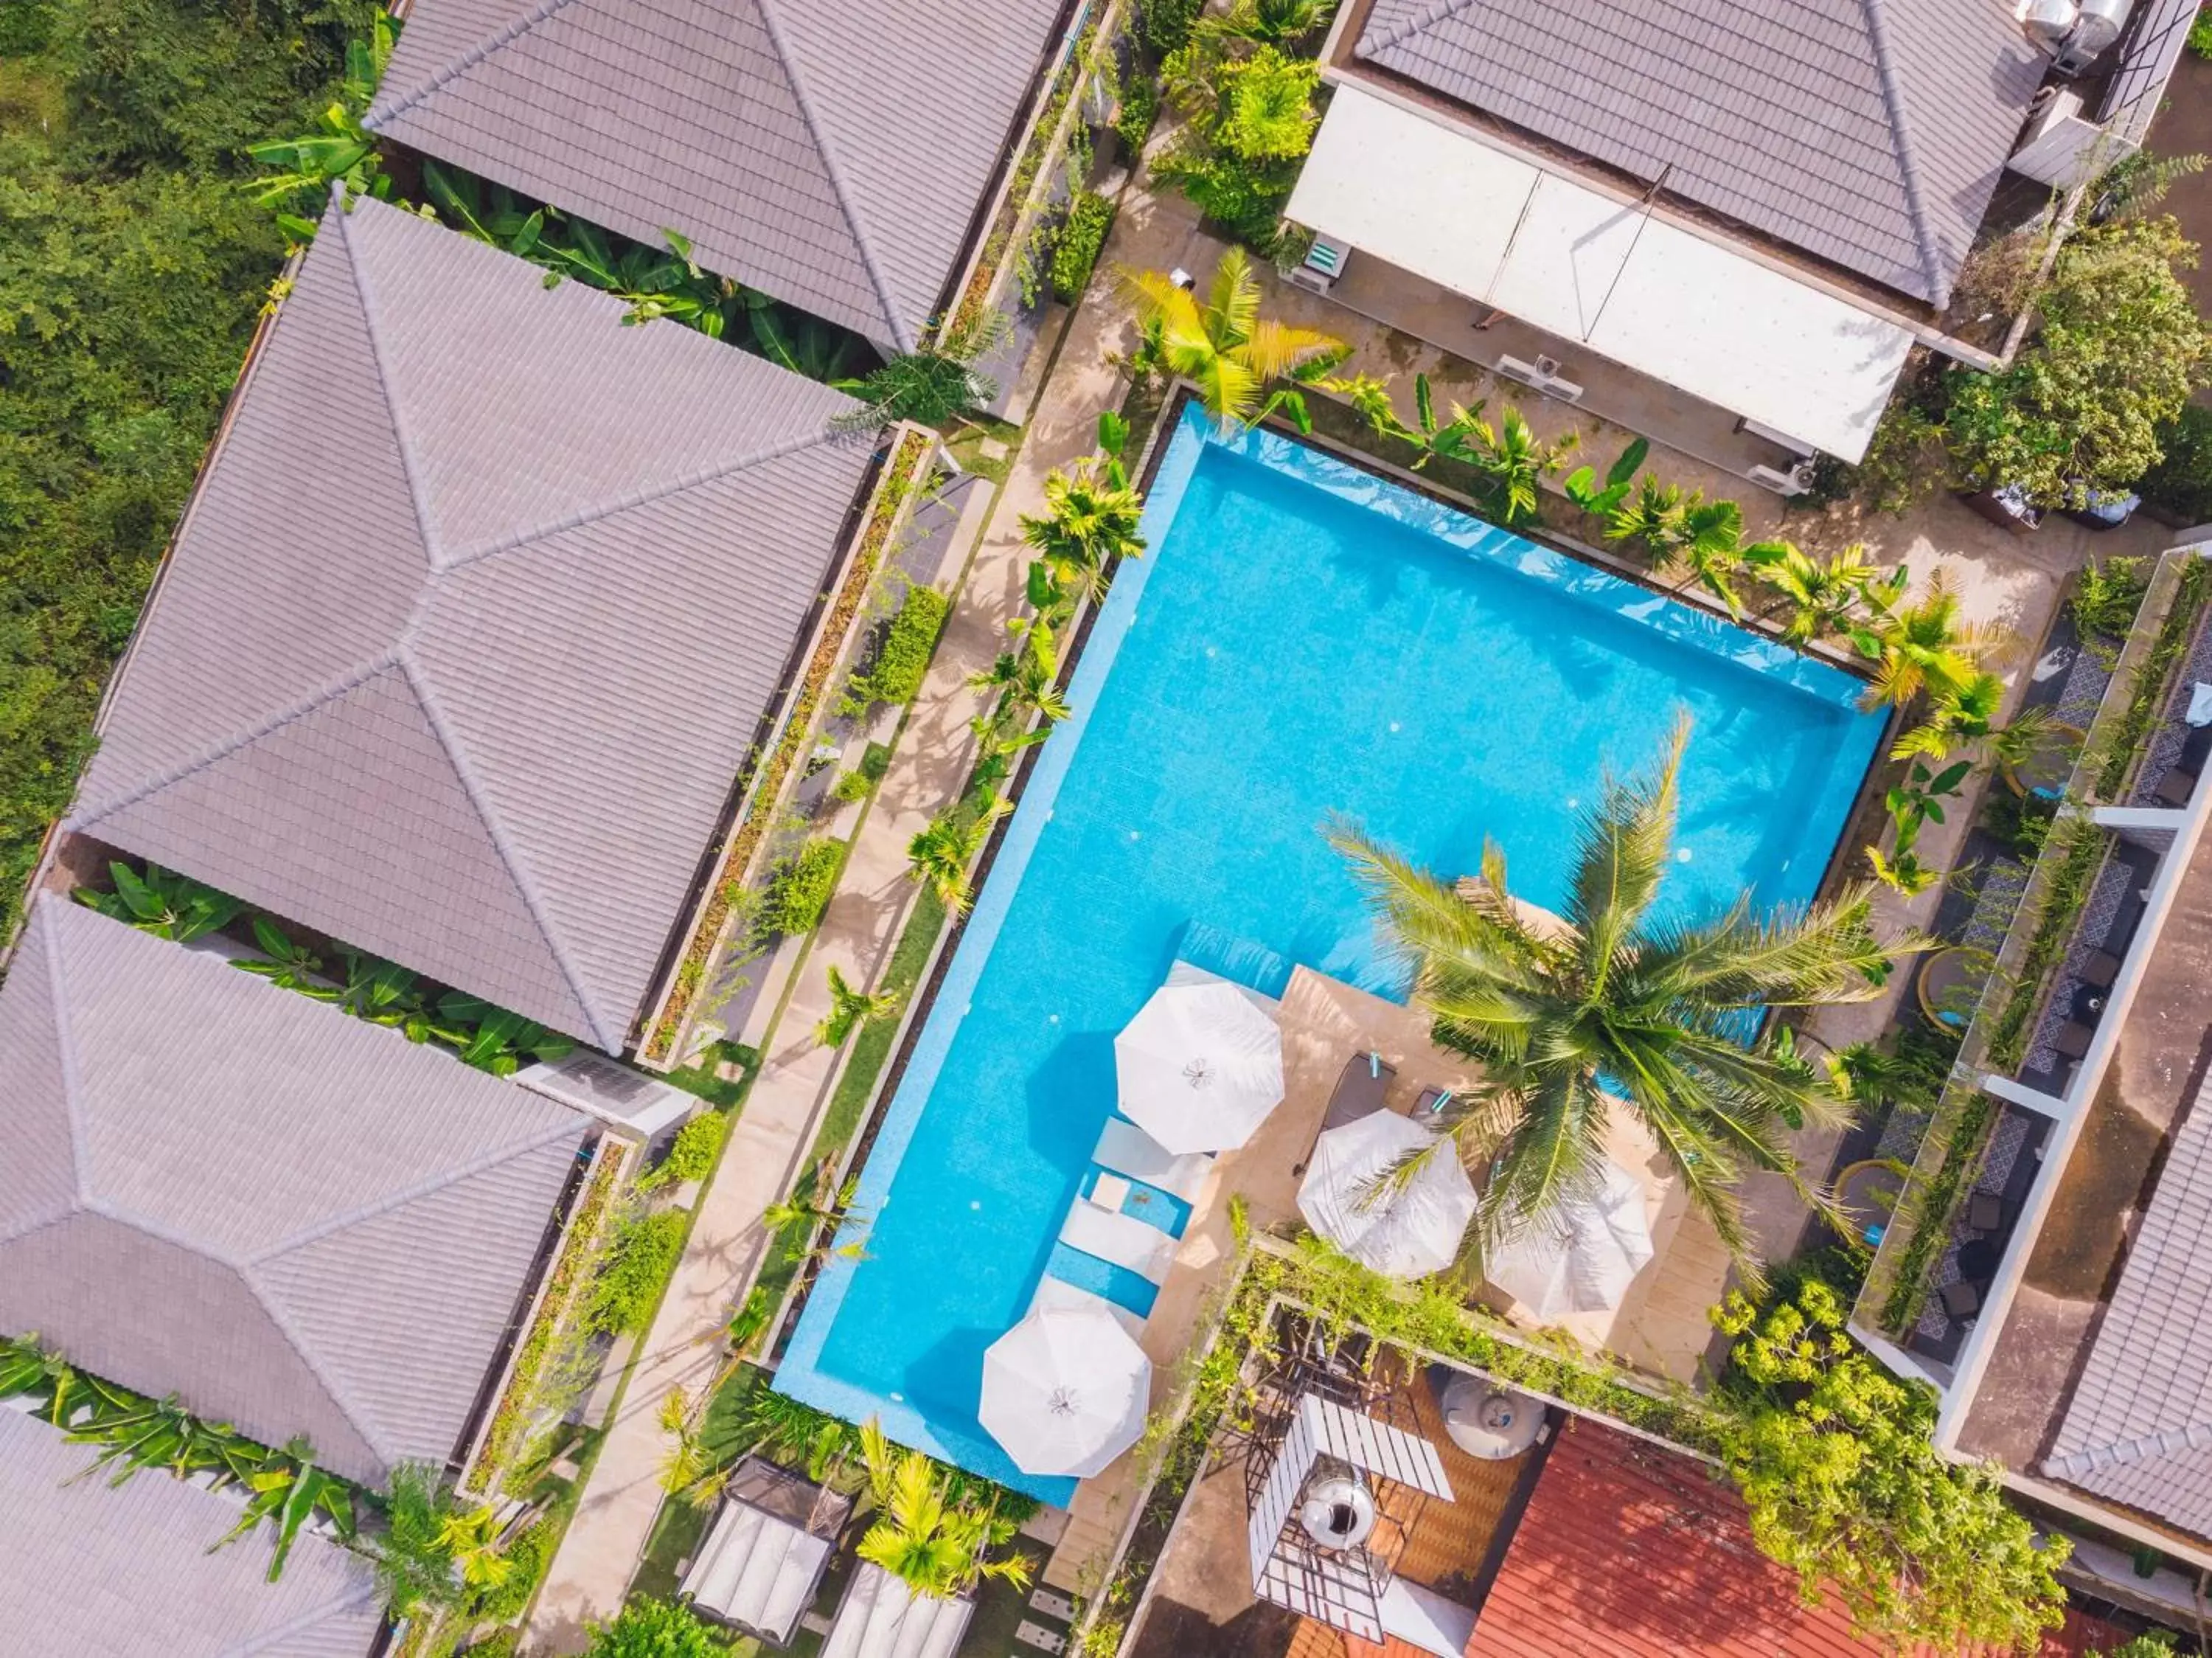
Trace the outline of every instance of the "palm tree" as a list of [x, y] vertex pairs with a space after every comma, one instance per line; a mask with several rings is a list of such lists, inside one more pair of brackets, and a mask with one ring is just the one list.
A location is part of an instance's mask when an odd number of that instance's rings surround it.
[[902, 420], [942, 430], [963, 423], [968, 411], [987, 407], [998, 395], [998, 382], [977, 365], [1006, 339], [1012, 325], [1001, 313], [986, 310], [968, 321], [946, 327], [927, 347], [896, 355], [851, 387], [864, 406], [832, 418], [832, 427], [842, 431], [874, 432]]
[[[705, 1439], [704, 1411], [694, 1412], [690, 1395], [678, 1386], [664, 1399], [659, 1423], [670, 1441], [659, 1469], [659, 1484], [665, 1492], [694, 1507], [719, 1496], [734, 1471], [734, 1462], [720, 1464]], [[711, 1389], [704, 1397], [712, 1399]]]
[[1879, 664], [1866, 700], [1866, 706], [1905, 706], [1924, 690], [1932, 695], [1964, 691], [2003, 638], [1999, 629], [1961, 621], [1960, 596], [1948, 570], [1939, 567], [1930, 577], [1924, 594], [1916, 604], [1882, 604], [1870, 622], [1852, 631], [1851, 640], [1863, 655]]
[[1869, 888], [1855, 887], [1821, 905], [1753, 916], [1747, 896], [1719, 917], [1691, 923], [1654, 916], [1675, 832], [1678, 771], [1689, 730], [1681, 721], [1650, 777], [1607, 787], [1583, 820], [1564, 918], [1555, 926], [1533, 920], [1510, 894], [1502, 851], [1487, 845], [1480, 879], [1455, 885], [1413, 865], [1344, 824], [1329, 830], [1433, 1018], [1436, 1040], [1481, 1063], [1486, 1082], [1447, 1118], [1450, 1138], [1472, 1169], [1489, 1171], [1474, 1241], [1491, 1246], [1549, 1214], [1595, 1181], [1609, 1113], [1625, 1108], [1648, 1130], [1733, 1255], [1755, 1273], [1735, 1186], [1747, 1168], [1779, 1172], [1813, 1198], [1784, 1136], [1790, 1128], [1842, 1119], [1847, 1106], [1833, 1085], [1769, 1031], [1746, 1045], [1744, 1028], [1765, 1009], [1854, 1002], [1871, 997], [1897, 950], [1922, 948], [1917, 939], [1881, 941], [1869, 925]]
[[828, 987], [832, 1001], [831, 1009], [814, 1029], [815, 1040], [828, 1047], [841, 1047], [857, 1027], [865, 1023], [897, 1013], [902, 997], [894, 991], [872, 994], [849, 983], [834, 963], [828, 969]]
[[1477, 414], [1467, 422], [1471, 444], [1468, 460], [1485, 479], [1488, 506], [1497, 522], [1508, 529], [1535, 522], [1539, 519], [1541, 479], [1557, 471], [1578, 444], [1574, 433], [1553, 443], [1539, 440], [1517, 407], [1508, 405], [1496, 430]]
[[1067, 717], [1072, 710], [1058, 685], [1060, 661], [1051, 625], [1043, 616], [1031, 618], [1024, 625], [1019, 649], [1000, 655], [990, 669], [972, 675], [967, 682], [971, 689], [994, 691], [1002, 694], [1000, 713], [1035, 711], [1052, 724]]
[[945, 1471], [922, 1453], [890, 1446], [872, 1417], [860, 1429], [869, 1496], [878, 1515], [857, 1549], [860, 1558], [877, 1565], [923, 1597], [948, 1600], [965, 1593], [981, 1577], [1004, 1581], [1022, 1590], [1029, 1587], [1030, 1563], [1018, 1553], [992, 1561], [988, 1551], [1012, 1540], [1017, 1526], [989, 1508], [979, 1508], [956, 1494]]
[[1109, 569], [1117, 558], [1140, 556], [1146, 546], [1138, 532], [1144, 505], [1143, 497], [1129, 483], [1121, 462], [1111, 455], [1085, 457], [1066, 471], [1053, 471], [1045, 482], [1046, 512], [1040, 515], [1024, 515], [1020, 520], [1024, 543], [1036, 552], [1059, 583], [1095, 599], [1103, 594]]
[[1684, 585], [1695, 582], [1723, 600], [1732, 617], [1740, 616], [1742, 606], [1729, 578], [1747, 558], [1756, 562], [1771, 553], [1768, 543], [1747, 549], [1743, 543], [1741, 509], [1732, 501], [1707, 501], [1700, 490], [1684, 493], [1678, 485], [1662, 485], [1647, 474], [1637, 493], [1617, 506], [1606, 532], [1608, 539], [1640, 539], [1660, 571], [1681, 567], [1686, 571]]
[[1281, 407], [1304, 429], [1308, 423], [1300, 387], [1317, 381], [1349, 352], [1344, 341], [1316, 331], [1291, 327], [1259, 315], [1260, 290], [1243, 249], [1231, 246], [1219, 258], [1204, 303], [1161, 271], [1120, 272], [1121, 287], [1136, 307], [1143, 339], [1139, 361], [1193, 381], [1207, 411], [1219, 423], [1253, 425]]
[[458, 1604], [463, 1593], [453, 1554], [445, 1539], [446, 1498], [436, 1472], [422, 1464], [404, 1463], [395, 1468], [384, 1502], [385, 1527], [368, 1539], [368, 1553], [392, 1614], [404, 1618], [422, 1606], [446, 1607]]
[[1792, 643], [1805, 643], [1845, 631], [1870, 603], [1878, 608], [1893, 603], [1903, 585], [1903, 570], [1884, 576], [1870, 563], [1864, 544], [1855, 544], [1824, 559], [1806, 553], [1792, 542], [1777, 539], [1746, 550], [1745, 561], [1756, 568], [1760, 578], [1777, 589], [1790, 614], [1783, 636]]
[[969, 882], [970, 869], [998, 820], [1013, 809], [1012, 802], [995, 795], [979, 814], [970, 814], [965, 802], [941, 813], [909, 840], [910, 877], [928, 885], [945, 907], [955, 914], [964, 913], [972, 900]]

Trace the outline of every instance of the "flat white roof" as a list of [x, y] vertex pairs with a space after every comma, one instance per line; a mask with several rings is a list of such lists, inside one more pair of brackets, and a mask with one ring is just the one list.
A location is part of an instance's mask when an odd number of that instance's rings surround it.
[[1913, 340], [1908, 330], [1753, 259], [1484, 143], [1471, 134], [1347, 83], [1340, 85], [1288, 208], [1291, 219], [1542, 329], [1849, 462], [1862, 459]]

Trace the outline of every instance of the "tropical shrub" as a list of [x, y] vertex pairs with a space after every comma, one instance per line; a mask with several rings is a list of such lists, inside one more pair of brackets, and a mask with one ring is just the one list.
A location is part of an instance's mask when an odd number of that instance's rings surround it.
[[152, 936], [185, 943], [219, 930], [236, 918], [243, 907], [241, 902], [186, 876], [149, 863], [143, 875], [122, 861], [112, 861], [109, 866], [112, 890], [77, 888], [73, 895], [78, 902]]
[[365, 32], [348, 46], [339, 95], [321, 111], [313, 131], [289, 139], [267, 140], [247, 146], [247, 154], [258, 163], [277, 170], [258, 183], [253, 199], [275, 211], [286, 233], [303, 241], [312, 237], [332, 185], [342, 181], [349, 195], [388, 199], [392, 192], [374, 137], [362, 125], [386, 66], [396, 40], [397, 25], [387, 13], [378, 9]]
[[472, 1610], [478, 1618], [503, 1621], [521, 1614], [545, 1576], [562, 1530], [564, 1516], [556, 1511], [542, 1515], [516, 1537], [502, 1552], [511, 1570], [497, 1582], [473, 1598]]
[[1012, 802], [994, 795], [978, 811], [966, 800], [941, 812], [909, 840], [909, 877], [929, 887], [949, 911], [963, 914], [971, 903], [970, 871], [998, 820], [1013, 810]]
[[872, 993], [848, 981], [838, 966], [832, 963], [827, 971], [831, 1008], [813, 1031], [817, 1041], [827, 1046], [841, 1047], [860, 1025], [896, 1014], [902, 999], [895, 991]]
[[1797, 1572], [1808, 1603], [1833, 1594], [1864, 1631], [1903, 1646], [2030, 1650], [2063, 1620], [2064, 1595], [2054, 1576], [2070, 1547], [2063, 1538], [2039, 1543], [2030, 1522], [2008, 1503], [1994, 1466], [1953, 1464], [1934, 1448], [1935, 1395], [1927, 1387], [1899, 1380], [1872, 1360], [1845, 1331], [1845, 1309], [1834, 1292], [1815, 1279], [1801, 1284], [1796, 1299], [1763, 1313], [1734, 1291], [1714, 1320], [1736, 1340], [1726, 1393], [1735, 1408], [1722, 1417], [1723, 1460], [1748, 1503], [1753, 1538], [1764, 1553]]
[[438, 1472], [422, 1464], [404, 1463], [394, 1469], [384, 1503], [385, 1525], [368, 1539], [366, 1548], [389, 1612], [402, 1618], [424, 1607], [442, 1608], [459, 1604], [464, 1591], [445, 1530], [446, 1498]]
[[2178, 271], [2195, 267], [2198, 253], [2171, 218], [2123, 218], [2079, 234], [2060, 255], [2051, 282], [2038, 299], [2042, 326], [2010, 368], [1994, 375], [1960, 369], [1952, 372], [1945, 438], [1960, 473], [1975, 487], [2016, 486], [2045, 507], [2079, 503], [2087, 490], [2127, 490], [2161, 460], [2159, 430], [2179, 418], [2191, 393], [2208, 375], [2208, 335]]
[[625, 1217], [615, 1228], [583, 1312], [586, 1327], [604, 1335], [642, 1334], [681, 1253], [687, 1232], [689, 1216], [680, 1210], [665, 1210]]
[[1168, 95], [1185, 117], [1185, 125], [1153, 160], [1152, 177], [1181, 191], [1208, 218], [1263, 253], [1276, 253], [1282, 213], [1319, 123], [1316, 96], [1320, 84], [1318, 64], [1256, 34], [1206, 27], [1167, 57], [1162, 70]]
[[1140, 27], [1145, 43], [1155, 54], [1163, 58], [1188, 45], [1197, 21], [1205, 9], [1205, 0], [1140, 0], [1138, 8]]
[[1070, 304], [1080, 297], [1088, 283], [1115, 214], [1113, 200], [1092, 190], [1079, 192], [1069, 207], [1051, 262], [1050, 280], [1055, 297]]
[[642, 1190], [704, 1179], [714, 1167], [714, 1160], [728, 1134], [731, 1119], [720, 1111], [706, 1111], [690, 1119], [680, 1128], [659, 1164], [637, 1183]]
[[933, 587], [917, 585], [909, 588], [900, 610], [885, 631], [867, 673], [855, 680], [854, 689], [859, 698], [896, 705], [909, 703], [921, 689], [930, 661], [951, 607], [951, 598]]
[[872, 1417], [860, 1431], [871, 1500], [878, 1515], [857, 1548], [860, 1558], [877, 1565], [923, 1596], [948, 1600], [968, 1591], [982, 1577], [1005, 1581], [1018, 1590], [1029, 1587], [1030, 1562], [1018, 1553], [992, 1559], [990, 1552], [1012, 1541], [1018, 1520], [958, 1488], [944, 1467], [920, 1452], [890, 1446]]
[[2172, 419], [2160, 428], [2157, 436], [2161, 457], [2137, 485], [2146, 503], [2193, 526], [2212, 521], [2212, 409], [2193, 402], [2185, 405]]
[[1160, 98], [1157, 81], [1139, 69], [1133, 72], [1122, 85], [1119, 107], [1113, 128], [1132, 163], [1139, 157], [1157, 118]]
[[2083, 568], [2069, 605], [2069, 613], [2082, 641], [2095, 649], [2101, 644], [2107, 667], [2117, 660], [2116, 645], [2126, 638], [2148, 585], [2142, 558], [2124, 558], [2100, 560], [2093, 556]]
[[794, 937], [811, 933], [819, 923], [836, 887], [848, 848], [845, 841], [819, 838], [805, 844], [797, 853], [779, 864], [773, 874], [763, 911], [762, 924], [770, 931]]
[[928, 345], [896, 356], [849, 387], [864, 405], [832, 420], [837, 430], [875, 433], [902, 420], [942, 430], [961, 423], [970, 411], [986, 408], [999, 396], [999, 382], [977, 364], [1006, 341], [1011, 325], [1002, 314], [984, 310], [968, 321], [945, 328]]
[[592, 1626], [585, 1658], [726, 1658], [729, 1649], [720, 1637], [686, 1606], [641, 1596], [629, 1600], [613, 1621]]

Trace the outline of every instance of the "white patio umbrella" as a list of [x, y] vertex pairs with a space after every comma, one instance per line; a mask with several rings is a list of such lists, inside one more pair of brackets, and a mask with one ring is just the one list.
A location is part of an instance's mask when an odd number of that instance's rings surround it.
[[1642, 1183], [1608, 1159], [1599, 1186], [1540, 1226], [1529, 1228], [1493, 1253], [1484, 1268], [1489, 1283], [1511, 1295], [1534, 1316], [1543, 1319], [1618, 1308], [1633, 1277], [1653, 1257]]
[[1035, 1475], [1088, 1477], [1098, 1473], [1144, 1434], [1152, 1367], [1142, 1349], [1103, 1306], [1039, 1308], [991, 1345], [986, 1352], [979, 1419], [1023, 1472]]
[[1434, 1146], [1441, 1136], [1402, 1115], [1382, 1109], [1321, 1134], [1297, 1199], [1300, 1211], [1313, 1229], [1346, 1254], [1388, 1277], [1411, 1279], [1441, 1271], [1452, 1263], [1478, 1207], [1478, 1197], [1455, 1149], [1446, 1147], [1427, 1161], [1402, 1184], [1386, 1189], [1378, 1184], [1406, 1157]]
[[1243, 1145], [1284, 1095], [1281, 1032], [1273, 1018], [1238, 986], [1222, 979], [1166, 984], [1155, 992], [1115, 1040], [1120, 1110], [1170, 1153], [1177, 1155], [1231, 1149]]

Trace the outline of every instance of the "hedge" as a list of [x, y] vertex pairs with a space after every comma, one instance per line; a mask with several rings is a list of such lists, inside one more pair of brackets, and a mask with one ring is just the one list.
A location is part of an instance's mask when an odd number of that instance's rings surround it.
[[763, 923], [769, 930], [795, 938], [811, 932], [819, 923], [842, 870], [848, 847], [847, 842], [831, 838], [813, 839], [775, 869], [763, 907]]
[[668, 1209], [632, 1217], [618, 1225], [592, 1290], [584, 1320], [590, 1329], [608, 1336], [643, 1332], [681, 1253], [690, 1218], [684, 1210]]
[[1072, 304], [1080, 297], [1089, 281], [1115, 216], [1115, 202], [1098, 192], [1085, 190], [1077, 195], [1070, 207], [1052, 259], [1051, 283], [1055, 297]]
[[871, 669], [856, 682], [856, 688], [874, 701], [900, 705], [912, 700], [921, 688], [932, 654], [951, 607], [951, 600], [933, 588], [918, 585], [910, 588], [902, 608], [888, 629]]

